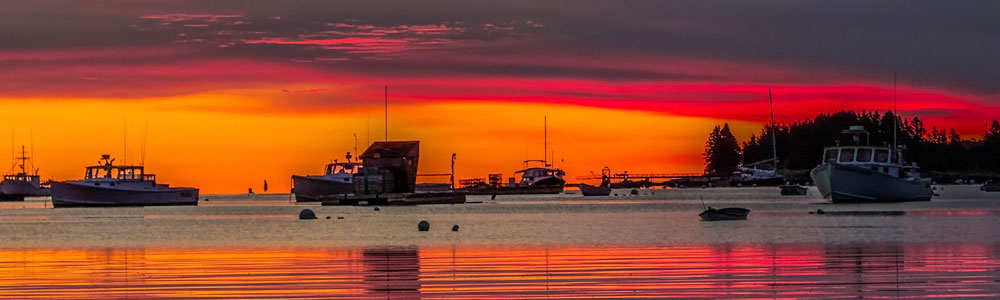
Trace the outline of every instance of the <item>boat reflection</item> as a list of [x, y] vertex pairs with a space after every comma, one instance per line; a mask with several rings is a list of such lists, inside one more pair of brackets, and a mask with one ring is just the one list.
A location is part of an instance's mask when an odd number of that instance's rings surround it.
[[194, 298], [231, 299], [260, 298], [346, 298], [357, 299], [478, 298], [483, 299], [673, 297], [689, 299], [732, 298], [943, 298], [1000, 297], [1000, 248], [991, 244], [880, 244], [826, 245], [822, 244], [730, 245], [704, 246], [626, 246], [602, 247], [545, 246], [448, 246], [438, 247], [162, 249], [158, 248], [0, 249], [0, 297], [23, 299], [127, 299]]

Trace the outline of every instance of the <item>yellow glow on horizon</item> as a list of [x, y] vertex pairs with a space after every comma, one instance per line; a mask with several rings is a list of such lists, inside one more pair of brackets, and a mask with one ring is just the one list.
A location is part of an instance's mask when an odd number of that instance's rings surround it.
[[[127, 130], [128, 162], [137, 164], [141, 155], [143, 128], [148, 124], [145, 160], [147, 172], [157, 174], [159, 183], [202, 188], [202, 193], [244, 193], [249, 187], [260, 193], [264, 179], [268, 181], [270, 192], [288, 192], [291, 174], [318, 174], [325, 164], [355, 150], [353, 133], [358, 135], [358, 150], [366, 149], [366, 140], [374, 141], [383, 139], [382, 107], [353, 106], [340, 110], [299, 111], [275, 106], [275, 102], [263, 101], [273, 95], [256, 98], [245, 91], [240, 93], [194, 95], [157, 99], [128, 100], [34, 99], [1, 99], [0, 139], [11, 140], [10, 129], [14, 130], [16, 145], [31, 145], [29, 135], [33, 135], [35, 163], [44, 179], [71, 180], [82, 178], [84, 166], [95, 164], [101, 154], [110, 154], [124, 164], [123, 135]], [[705, 140], [713, 127], [727, 121], [741, 141], [760, 129], [758, 123], [675, 116], [668, 114], [567, 105], [500, 102], [435, 102], [394, 104], [389, 107], [389, 138], [393, 140], [421, 140], [420, 173], [449, 173], [451, 153], [457, 153], [456, 179], [484, 178], [490, 173], [500, 173], [507, 178], [523, 166], [522, 160], [541, 159], [543, 154], [543, 116], [548, 116], [548, 150], [555, 167], [565, 168], [569, 182], [578, 182], [575, 177], [609, 166], [616, 172], [626, 170], [632, 173], [661, 172], [700, 172], [703, 168], [702, 154]], [[447, 182], [447, 177], [422, 179], [426, 182]]]

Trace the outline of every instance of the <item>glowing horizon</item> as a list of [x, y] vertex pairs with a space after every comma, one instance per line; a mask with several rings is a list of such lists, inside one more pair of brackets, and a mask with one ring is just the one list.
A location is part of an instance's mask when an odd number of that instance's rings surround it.
[[[561, 3], [523, 4], [485, 1], [433, 8], [404, 2], [387, 5], [303, 2], [301, 7], [253, 1], [205, 7], [198, 2], [132, 3], [111, 9], [104, 5], [42, 1], [8, 4], [0, 14], [0, 67], [0, 138], [28, 145], [32, 131], [42, 177], [60, 180], [75, 179], [102, 153], [124, 160], [123, 139], [129, 140], [129, 162], [140, 156], [142, 130], [149, 124], [146, 164], [161, 182], [177, 186], [198, 186], [208, 193], [258, 191], [266, 178], [272, 191], [287, 191], [291, 174], [317, 174], [324, 164], [354, 149], [354, 134], [359, 135], [359, 151], [382, 135], [383, 86], [389, 85], [389, 139], [421, 140], [421, 173], [445, 173], [451, 153], [457, 153], [456, 179], [483, 178], [490, 173], [512, 174], [524, 159], [541, 158], [541, 116], [549, 115], [549, 137], [557, 168], [564, 161], [569, 180], [604, 167], [633, 172], [701, 172], [704, 141], [712, 127], [728, 122], [742, 142], [769, 121], [767, 90], [772, 88], [777, 122], [792, 122], [842, 110], [891, 111], [895, 89], [901, 118], [921, 117], [927, 127], [954, 128], [965, 138], [981, 137], [986, 123], [1000, 116], [993, 37], [980, 23], [997, 21], [977, 8], [911, 5], [907, 10], [870, 7], [897, 28], [874, 23], [856, 9], [834, 10], [836, 17], [802, 21], [794, 16], [815, 16], [815, 6], [788, 5], [780, 18], [767, 18], [776, 8], [736, 2], [723, 8], [691, 3], [661, 3], [640, 9], [583, 1], [570, 13]], [[935, 31], [908, 23], [917, 15], [939, 15], [941, 9], [953, 9], [963, 20], [938, 19], [947, 30]], [[838, 28], [848, 34], [832, 34], [823, 28]], [[892, 85], [893, 72], [899, 73], [898, 85]], [[399, 14], [416, 9], [425, 14]]]

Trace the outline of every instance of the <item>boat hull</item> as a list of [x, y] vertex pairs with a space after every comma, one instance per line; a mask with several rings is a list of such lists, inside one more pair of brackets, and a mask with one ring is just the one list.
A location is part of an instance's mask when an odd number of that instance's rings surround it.
[[471, 195], [498, 195], [521, 194], [561, 194], [564, 190], [564, 185], [531, 185], [533, 186], [517, 187], [486, 187], [462, 189], [457, 191], [460, 192]]
[[750, 211], [749, 209], [741, 208], [729, 208], [717, 209], [709, 208], [700, 214], [699, 215], [703, 221], [714, 221], [737, 220], [745, 220], [747, 217]]
[[982, 191], [989, 192], [1000, 192], [1000, 184], [985, 184], [980, 187], [981, 192]]
[[796, 185], [782, 185], [781, 187], [780, 185], [781, 195], [789, 196], [794, 195], [807, 195], [808, 191], [808, 189], [809, 188]]
[[50, 196], [50, 190], [41, 187], [32, 182], [15, 180], [3, 180], [0, 184], [0, 195], [9, 196], [17, 196], [21, 197], [30, 196]]
[[325, 196], [349, 194], [353, 193], [353, 183], [349, 182], [343, 182], [335, 181], [316, 176], [301, 176], [293, 175], [292, 177], [294, 186], [293, 193], [297, 202], [319, 202], [321, 197]]
[[184, 205], [197, 205], [199, 189], [193, 188], [165, 188], [143, 189], [117, 189], [92, 185], [88, 183], [66, 182], [53, 182], [51, 190], [53, 207], [59, 208], [66, 207], [102, 207], [125, 206], [161, 206]]
[[823, 164], [811, 170], [810, 174], [821, 195], [831, 203], [889, 202], [930, 201], [933, 194], [929, 180], [908, 180], [902, 179], [861, 167], [836, 164]]
[[611, 192], [611, 188], [607, 186], [593, 186], [586, 184], [579, 184], [579, 188], [583, 196], [608, 196]]

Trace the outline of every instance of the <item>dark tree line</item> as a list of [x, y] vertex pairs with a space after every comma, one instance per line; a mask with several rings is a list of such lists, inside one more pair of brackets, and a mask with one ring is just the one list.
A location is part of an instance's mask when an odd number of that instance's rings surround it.
[[[929, 130], [917, 116], [911, 119], [898, 121], [898, 144], [906, 147], [906, 161], [917, 162], [923, 170], [945, 172], [970, 171], [1000, 171], [1000, 122], [994, 120], [984, 134], [983, 139], [962, 139], [953, 128], [943, 128], [931, 127]], [[842, 111], [830, 114], [821, 114], [814, 119], [785, 124], [775, 124], [777, 143], [777, 155], [780, 161], [779, 168], [794, 170], [811, 169], [822, 161], [822, 148], [835, 145], [840, 141], [843, 145], [852, 143], [841, 132], [853, 125], [862, 125], [870, 134], [870, 144], [880, 146], [893, 144], [893, 113]], [[771, 125], [766, 125], [759, 135], [754, 135], [739, 147], [743, 163], [750, 163], [772, 158], [771, 133]], [[708, 164], [707, 155], [710, 151], [706, 148], [706, 164]]]

